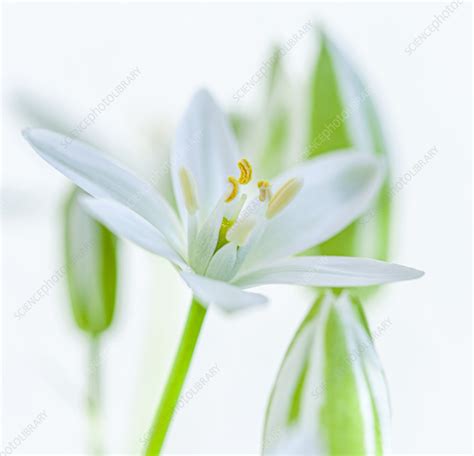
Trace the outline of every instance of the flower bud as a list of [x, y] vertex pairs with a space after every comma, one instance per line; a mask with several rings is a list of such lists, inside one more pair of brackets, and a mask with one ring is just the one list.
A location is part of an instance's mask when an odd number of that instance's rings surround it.
[[337, 298], [331, 291], [327, 291], [316, 301], [298, 330], [286, 354], [275, 383], [268, 407], [264, 433], [263, 454], [322, 454], [329, 455], [352, 454], [382, 454], [387, 438], [386, 432], [390, 414], [388, 395], [383, 374], [362, 309], [358, 301], [343, 291]]
[[64, 247], [66, 263], [65, 265], [69, 295], [73, 315], [76, 323], [79, 328], [93, 335], [99, 334], [107, 329], [113, 321], [115, 308], [117, 281], [117, 267], [116, 238], [110, 231], [87, 214], [79, 202], [79, 197], [84, 194], [79, 189], [75, 189], [67, 200], [64, 213], [64, 228], [65, 240]]

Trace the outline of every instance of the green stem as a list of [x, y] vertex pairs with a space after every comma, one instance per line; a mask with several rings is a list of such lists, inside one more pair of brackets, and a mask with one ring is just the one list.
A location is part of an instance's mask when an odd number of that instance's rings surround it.
[[175, 408], [190, 366], [196, 345], [206, 313], [206, 309], [194, 298], [191, 305], [181, 339], [168, 380], [151, 428], [149, 432], [149, 436], [148, 445], [145, 454], [149, 456], [159, 455], [165, 440], [169, 426], [171, 422]]
[[101, 406], [100, 393], [100, 354], [99, 335], [90, 335], [90, 341], [89, 352], [87, 406], [89, 422], [89, 442], [91, 454], [97, 456], [102, 454], [101, 437], [101, 423], [100, 410]]
[[167, 383], [152, 425], [149, 434], [148, 446], [145, 452], [146, 456], [154, 456], [159, 454], [163, 446], [171, 421], [177, 403], [192, 360], [203, 322], [206, 315], [206, 310], [195, 297], [193, 298], [181, 339]]

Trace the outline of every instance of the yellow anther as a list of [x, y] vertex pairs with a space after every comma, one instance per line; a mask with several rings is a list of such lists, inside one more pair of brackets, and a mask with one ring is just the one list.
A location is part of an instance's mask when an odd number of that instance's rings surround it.
[[228, 180], [231, 185], [229, 186], [228, 195], [225, 200], [225, 202], [229, 202], [233, 200], [238, 194], [239, 190], [239, 185], [244, 185], [251, 181], [252, 175], [252, 168], [249, 162], [245, 158], [238, 161], [238, 166], [240, 171], [240, 175], [238, 179], [232, 176], [228, 177]]
[[266, 213], [266, 217], [269, 219], [273, 217], [279, 213], [286, 208], [299, 192], [302, 188], [303, 182], [301, 179], [296, 178], [292, 178], [285, 183], [275, 194], [271, 199], [268, 206]]
[[270, 199], [271, 197], [271, 186], [269, 182], [264, 180], [262, 180], [257, 183], [259, 190], [259, 200], [263, 202]]
[[252, 177], [252, 168], [249, 162], [245, 159], [241, 159], [240, 161], [239, 159], [238, 165], [240, 172], [239, 183], [243, 185], [248, 184], [250, 181]]
[[239, 183], [237, 179], [231, 176], [227, 178], [229, 179], [228, 180], [231, 185], [228, 195], [225, 200], [225, 202], [229, 202], [233, 200], [237, 195], [239, 190]]
[[187, 210], [192, 216], [198, 208], [198, 204], [196, 192], [196, 186], [193, 177], [190, 173], [186, 168], [182, 167], [179, 171], [179, 177], [183, 195], [184, 202]]

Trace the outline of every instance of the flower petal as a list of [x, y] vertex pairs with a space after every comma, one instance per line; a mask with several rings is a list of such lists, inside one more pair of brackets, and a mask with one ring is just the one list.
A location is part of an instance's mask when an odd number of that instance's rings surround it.
[[399, 281], [415, 279], [421, 277], [424, 273], [415, 269], [400, 265], [367, 258], [326, 256], [300, 256], [277, 261], [270, 265], [251, 272], [239, 275], [233, 282], [239, 286], [246, 287], [252, 287], [265, 284], [292, 284], [308, 286], [331, 287], [350, 287], [367, 286]]
[[214, 253], [218, 240], [222, 220], [222, 216], [224, 209], [224, 202], [220, 201], [211, 214], [207, 218], [200, 229], [199, 229], [195, 238], [190, 240], [189, 245], [189, 262], [193, 270], [199, 274], [204, 274]]
[[106, 226], [118, 236], [125, 238], [135, 243], [145, 249], [160, 256], [166, 258], [181, 268], [187, 268], [186, 264], [180, 254], [174, 250], [161, 233], [150, 223], [142, 217], [125, 206], [110, 200], [87, 197], [83, 197], [80, 202], [90, 214]]
[[206, 306], [215, 305], [225, 310], [230, 312], [246, 308], [264, 304], [267, 302], [267, 298], [259, 294], [244, 291], [237, 287], [221, 281], [202, 276], [187, 271], [180, 274], [202, 304]]
[[181, 167], [185, 167], [192, 175], [196, 183], [200, 220], [204, 220], [209, 214], [225, 191], [228, 184], [227, 177], [238, 173], [237, 163], [240, 157], [238, 146], [233, 133], [225, 116], [209, 93], [204, 90], [200, 90], [194, 96], [178, 127], [171, 157], [171, 167], [174, 191], [182, 219], [187, 221], [187, 214], [182, 193], [178, 174]]
[[23, 134], [26, 139], [39, 155], [89, 194], [99, 198], [111, 198], [128, 207], [150, 222], [177, 248], [182, 249], [184, 236], [181, 225], [175, 213], [166, 201], [152, 186], [139, 178], [130, 171], [120, 165], [88, 144], [48, 130], [47, 129], [25, 129]]
[[382, 162], [370, 155], [351, 151], [340, 151], [321, 156], [306, 162], [286, 172], [275, 180], [272, 187], [276, 190], [291, 178], [297, 177], [304, 180], [303, 188], [290, 204], [279, 214], [269, 220], [262, 238], [246, 262], [247, 266], [272, 262], [273, 260], [301, 252], [330, 238], [349, 224], [366, 210], [379, 189], [384, 175]]
[[233, 243], [228, 243], [217, 251], [212, 258], [206, 272], [206, 276], [217, 280], [228, 281], [233, 275], [237, 257], [237, 246]]

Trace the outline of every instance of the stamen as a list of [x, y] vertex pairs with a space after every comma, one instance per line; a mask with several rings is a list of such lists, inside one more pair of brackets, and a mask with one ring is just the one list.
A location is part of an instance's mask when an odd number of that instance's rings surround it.
[[240, 171], [239, 183], [243, 185], [248, 184], [250, 181], [252, 177], [252, 168], [249, 162], [245, 159], [242, 159], [238, 162], [238, 166]]
[[238, 217], [247, 199], [247, 195], [246, 194], [242, 194], [240, 197], [240, 199], [235, 206], [234, 209], [231, 214], [231, 218], [233, 221], [237, 220]]
[[229, 179], [228, 180], [231, 185], [228, 195], [225, 200], [227, 203], [231, 201], [237, 196], [239, 189], [239, 183], [236, 178], [235, 178], [231, 176], [227, 178]]
[[246, 185], [251, 180], [252, 176], [252, 168], [249, 162], [245, 158], [238, 161], [238, 166], [240, 171], [240, 175], [238, 179], [232, 176], [228, 177], [228, 180], [231, 185], [229, 187], [228, 194], [225, 199], [227, 203], [231, 201], [238, 195], [239, 189], [239, 185]]
[[231, 229], [227, 231], [226, 238], [229, 242], [232, 242], [239, 246], [243, 246], [246, 242], [249, 236], [256, 224], [256, 220], [255, 217], [246, 217], [241, 220], [236, 222]]
[[198, 205], [195, 182], [192, 175], [186, 168], [182, 167], [179, 171], [179, 177], [184, 199], [185, 205], [187, 210], [189, 214], [193, 215], [198, 209]]
[[257, 183], [259, 190], [259, 199], [262, 203], [263, 202], [267, 200], [270, 200], [271, 196], [271, 186], [269, 182], [264, 180], [262, 180]]
[[266, 217], [269, 219], [273, 217], [279, 213], [288, 206], [295, 197], [299, 192], [303, 185], [302, 179], [292, 178], [285, 183], [275, 194], [271, 199], [268, 206], [266, 213]]

